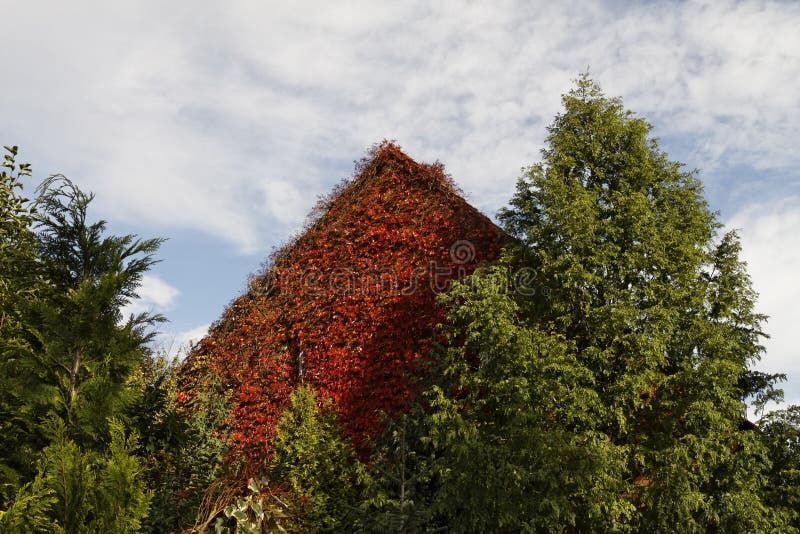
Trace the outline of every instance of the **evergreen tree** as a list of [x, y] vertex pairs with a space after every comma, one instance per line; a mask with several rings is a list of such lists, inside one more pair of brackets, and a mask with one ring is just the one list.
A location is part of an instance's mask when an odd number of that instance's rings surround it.
[[141, 394], [128, 410], [132, 425], [142, 437], [137, 454], [144, 459], [144, 477], [153, 495], [148, 516], [143, 522], [143, 530], [150, 532], [180, 532], [188, 529], [195, 523], [207, 490], [216, 486], [222, 491], [230, 487], [226, 484], [217, 484], [219, 480], [230, 479], [230, 472], [235, 471], [226, 457], [227, 445], [221, 431], [230, 415], [229, 403], [220, 385], [219, 379], [204, 362], [196, 360], [193, 372], [203, 375], [199, 380], [205, 387], [194, 390], [192, 396], [178, 392], [178, 374], [185, 362], [169, 361], [163, 353], [153, 358], [143, 360], [141, 368], [136, 372], [133, 381]]
[[23, 176], [30, 176], [30, 164], [16, 164], [18, 148], [6, 146], [0, 174], [0, 532], [27, 532], [48, 533], [52, 531], [51, 511], [56, 501], [53, 490], [47, 487], [41, 479], [26, 482], [26, 475], [35, 471], [36, 450], [28, 440], [32, 423], [25, 409], [25, 379], [24, 362], [30, 358], [35, 346], [36, 334], [26, 313], [29, 302], [37, 297], [38, 289], [35, 236], [32, 230], [32, 213], [27, 200], [21, 193]]
[[769, 457], [772, 463], [768, 476], [768, 481], [766, 489], [766, 501], [772, 506], [784, 513], [795, 529], [800, 530], [800, 406], [792, 406], [785, 409], [772, 412], [759, 421], [759, 426], [769, 450]]
[[20, 532], [50, 534], [54, 531], [54, 521], [52, 515], [52, 511], [58, 501], [54, 491], [48, 487], [43, 478], [36, 478], [33, 482], [25, 483], [15, 494], [7, 509], [0, 511], [0, 533], [16, 533]]
[[[445, 299], [463, 352], [478, 359], [470, 366], [451, 359], [465, 389], [438, 393], [436, 419], [450, 421], [431, 437], [447, 437], [444, 458], [456, 458], [469, 475], [447, 482], [443, 495], [465, 495], [476, 508], [484, 499], [485, 516], [505, 528], [520, 528], [515, 515], [527, 510], [522, 526], [551, 529], [672, 531], [759, 531], [780, 528], [780, 518], [761, 499], [769, 462], [758, 433], [744, 429], [745, 398], [775, 398], [774, 377], [752, 373], [747, 369], [760, 358], [763, 317], [753, 312], [755, 296], [739, 253], [736, 234], [719, 235], [720, 223], [708, 208], [698, 178], [669, 159], [650, 135], [651, 125], [624, 108], [620, 100], [607, 97], [587, 75], [563, 98], [564, 110], [550, 127], [542, 162], [527, 169], [509, 206], [499, 217], [515, 241], [506, 252], [511, 271], [528, 277], [507, 276], [517, 283], [512, 294], [493, 295], [483, 287], [493, 279], [475, 277], [476, 294], [460, 290]], [[488, 494], [470, 485], [481, 472], [491, 474]], [[557, 500], [543, 508], [542, 488], [549, 483]], [[569, 469], [578, 462], [587, 464], [573, 473]], [[460, 472], [446, 463], [444, 474]]]
[[40, 287], [37, 277], [35, 236], [31, 228], [32, 214], [27, 199], [21, 195], [21, 178], [30, 174], [29, 164], [16, 164], [17, 147], [5, 147], [6, 153], [0, 171], [0, 509], [5, 507], [26, 477], [35, 472], [34, 460], [37, 449], [32, 447], [28, 437], [31, 426], [30, 417], [25, 408], [24, 398], [26, 393], [27, 377], [25, 362], [31, 359], [36, 342], [36, 334], [27, 311], [30, 302], [36, 298]]
[[426, 414], [422, 403], [417, 402], [411, 412], [392, 418], [386, 417], [384, 423], [385, 427], [375, 441], [375, 450], [370, 461], [359, 469], [360, 480], [359, 513], [357, 524], [360, 531], [381, 533], [386, 532], [412, 532], [446, 526], [442, 519], [435, 514], [432, 501], [437, 486], [434, 479], [435, 451], [427, 437], [428, 433]]
[[301, 505], [297, 513], [299, 531], [346, 531], [353, 518], [355, 498], [354, 484], [356, 476], [356, 460], [352, 447], [342, 434], [336, 415], [330, 400], [318, 400], [318, 396], [310, 386], [303, 385], [290, 395], [289, 405], [277, 424], [273, 458], [269, 470], [271, 483], [285, 486]]
[[93, 489], [95, 494], [94, 519], [91, 530], [98, 532], [126, 534], [140, 531], [143, 520], [148, 513], [151, 494], [147, 489], [142, 473], [143, 469], [136, 455], [138, 438], [134, 433], [126, 433], [123, 424], [118, 420], [112, 418], [109, 422], [110, 438], [105, 456], [100, 462], [98, 475]]
[[147, 344], [153, 334], [149, 329], [162, 318], [145, 314], [123, 320], [122, 309], [135, 295], [143, 274], [154, 262], [153, 255], [162, 239], [140, 240], [134, 236], [104, 237], [105, 222], [87, 223], [87, 209], [92, 199], [63, 177], [55, 176], [43, 182], [33, 209], [17, 192], [20, 175], [28, 174], [28, 165], [15, 167], [16, 148], [10, 149], [2, 179], [0, 257], [0, 350], [3, 374], [0, 380], [0, 406], [3, 432], [0, 443], [0, 531], [102, 532], [126, 532], [139, 529], [149, 503], [136, 453], [137, 434], [124, 430], [125, 411], [137, 394], [131, 382], [132, 374], [150, 354]]
[[49, 489], [52, 498], [52, 509], [49, 513], [50, 531], [68, 534], [90, 532], [124, 533], [138, 531], [142, 520], [147, 513], [150, 496], [141, 477], [141, 468], [135, 455], [136, 437], [125, 433], [122, 423], [114, 419], [109, 420], [110, 435], [106, 449], [100, 452], [87, 451], [67, 435], [67, 429], [60, 419], [54, 418], [50, 421], [51, 443], [42, 452], [39, 474], [33, 484]]
[[142, 240], [133, 235], [104, 236], [106, 221], [88, 222], [87, 214], [93, 195], [84, 193], [63, 176], [53, 176], [41, 184], [35, 206], [38, 212], [35, 218], [40, 262], [43, 274], [48, 284], [48, 292], [37, 309], [43, 343], [37, 374], [40, 378], [39, 393], [43, 403], [40, 409], [63, 418], [71, 435], [80, 442], [91, 446], [102, 441], [108, 430], [106, 420], [122, 413], [132, 400], [133, 389], [128, 386], [128, 379], [150, 353], [147, 344], [154, 334], [152, 327], [164, 318], [144, 313], [126, 318], [122, 317], [122, 308], [135, 297], [143, 274], [155, 263], [154, 255], [163, 239]]
[[576, 528], [580, 531], [610, 531], [627, 521], [635, 510], [624, 498], [625, 448], [615, 444], [612, 438], [598, 429], [610, 411], [601, 401], [592, 372], [579, 358], [573, 344], [562, 335], [531, 327], [507, 289], [511, 282], [507, 263], [501, 262], [453, 288], [441, 301], [449, 307], [449, 347], [444, 355], [446, 381], [427, 392], [432, 407], [426, 439], [437, 450], [433, 468], [439, 483], [434, 500], [434, 512], [452, 532], [497, 531], [561, 531]]

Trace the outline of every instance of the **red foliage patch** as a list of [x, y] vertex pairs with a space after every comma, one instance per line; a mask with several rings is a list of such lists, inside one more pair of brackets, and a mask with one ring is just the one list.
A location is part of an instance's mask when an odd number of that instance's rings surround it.
[[469, 275], [480, 261], [495, 259], [504, 241], [498, 228], [463, 199], [440, 164], [418, 164], [392, 143], [383, 143], [357, 167], [357, 175], [317, 207], [318, 217], [300, 237], [277, 254], [270, 269], [252, 280], [247, 292], [231, 304], [221, 319], [191, 353], [190, 360], [208, 361], [232, 396], [233, 410], [230, 438], [233, 453], [255, 467], [269, 455], [273, 427], [299, 380], [312, 384], [319, 393], [333, 399], [345, 429], [363, 455], [369, 438], [379, 429], [381, 412], [393, 415], [406, 409], [412, 394], [409, 376], [430, 348], [444, 311], [435, 304], [436, 294], [447, 288], [450, 280]]

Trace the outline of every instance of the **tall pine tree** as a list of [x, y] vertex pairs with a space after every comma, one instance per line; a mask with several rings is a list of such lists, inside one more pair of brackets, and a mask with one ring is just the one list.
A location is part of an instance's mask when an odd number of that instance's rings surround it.
[[126, 409], [138, 393], [131, 382], [132, 374], [150, 354], [151, 327], [161, 319], [147, 314], [123, 318], [122, 309], [136, 295], [143, 273], [151, 267], [160, 239], [140, 240], [133, 236], [105, 236], [105, 222], [88, 222], [88, 208], [93, 196], [85, 194], [67, 179], [56, 175], [43, 183], [33, 207], [18, 193], [20, 174], [28, 174], [28, 167], [15, 165], [16, 148], [10, 148], [0, 188], [0, 337], [0, 406], [3, 432], [0, 438], [0, 532], [33, 531], [62, 532], [125, 532], [138, 529], [147, 510], [150, 497], [145, 488], [136, 452], [136, 432], [125, 431]]
[[108, 430], [107, 419], [119, 415], [130, 403], [133, 391], [127, 380], [150, 353], [147, 344], [155, 333], [151, 328], [164, 318], [145, 313], [123, 318], [123, 307], [135, 297], [143, 275], [155, 262], [154, 255], [163, 239], [139, 239], [135, 235], [105, 236], [106, 221], [88, 221], [88, 209], [94, 195], [84, 193], [66, 178], [56, 175], [41, 183], [35, 207], [39, 258], [49, 291], [37, 311], [43, 340], [40, 370], [42, 397], [49, 400], [46, 409], [65, 420], [69, 434], [89, 446], [96, 441], [102, 442]]
[[[457, 387], [435, 393], [432, 438], [442, 440], [443, 508], [458, 506], [459, 495], [472, 500], [473, 519], [490, 528], [673, 531], [757, 531], [781, 528], [782, 516], [763, 502], [765, 477], [769, 464], [761, 438], [745, 421], [745, 399], [775, 397], [774, 378], [748, 370], [761, 356], [762, 316], [753, 311], [755, 299], [734, 232], [720, 235], [721, 225], [705, 201], [700, 180], [666, 155], [650, 135], [651, 125], [624, 108], [621, 100], [607, 97], [587, 75], [563, 99], [564, 109], [550, 126], [542, 162], [525, 170], [509, 206], [499, 217], [515, 240], [506, 252], [507, 269], [473, 277], [471, 290], [458, 289], [444, 300], [450, 307], [452, 350], [471, 364], [449, 355], [449, 373], [458, 377]], [[487, 284], [512, 290], [491, 292]], [[456, 476], [462, 466], [471, 477]]]

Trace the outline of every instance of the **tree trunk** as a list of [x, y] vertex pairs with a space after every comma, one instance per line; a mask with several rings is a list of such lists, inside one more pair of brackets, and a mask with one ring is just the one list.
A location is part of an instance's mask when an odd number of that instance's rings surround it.
[[70, 401], [74, 402], [77, 396], [78, 378], [80, 367], [82, 354], [82, 350], [78, 350], [75, 354], [73, 361], [72, 368], [70, 374]]

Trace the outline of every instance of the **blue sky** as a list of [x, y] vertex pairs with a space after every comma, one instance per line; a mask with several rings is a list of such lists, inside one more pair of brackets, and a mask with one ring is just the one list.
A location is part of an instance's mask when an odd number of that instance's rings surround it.
[[800, 4], [785, 2], [484, 2], [229, 2], [0, 2], [3, 18], [2, 144], [20, 144], [23, 159], [33, 163], [37, 179], [60, 171], [96, 194], [95, 215], [109, 220], [114, 231], [169, 237], [159, 264], [146, 280], [136, 307], [165, 313], [170, 319], [161, 340], [174, 348], [202, 334], [271, 251], [298, 230], [317, 197], [352, 172], [352, 164], [376, 141], [395, 138], [412, 157], [425, 161], [441, 160], [477, 207], [491, 215], [509, 199], [521, 167], [538, 161], [545, 130], [575, 76], [588, 67], [609, 95], [621, 96], [629, 108], [649, 119], [668, 154], [701, 172], [709, 200], [727, 225], [740, 228], [761, 310], [770, 315], [768, 350], [761, 369], [788, 372], [787, 401], [800, 402], [800, 359], [796, 354], [796, 326], [800, 321], [800, 165], [800, 36]]

